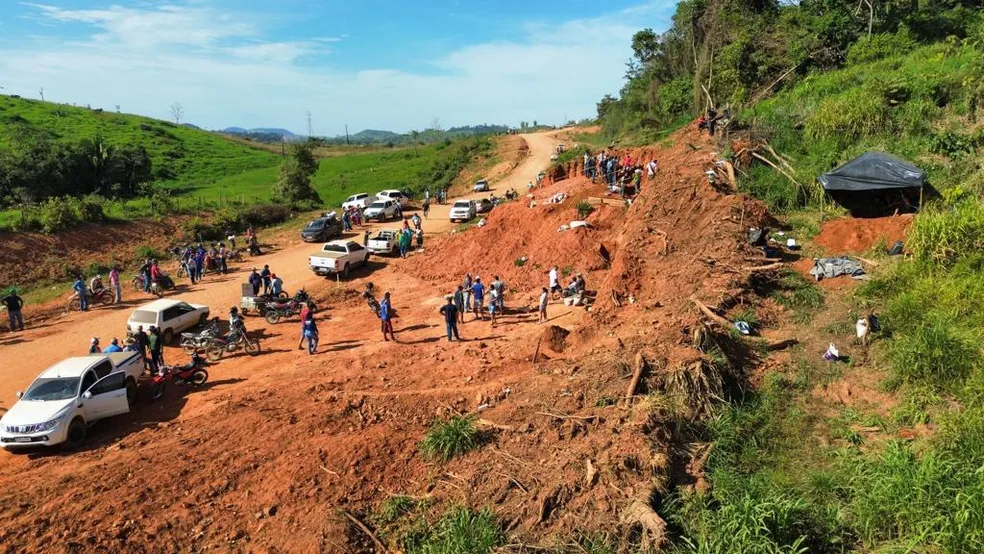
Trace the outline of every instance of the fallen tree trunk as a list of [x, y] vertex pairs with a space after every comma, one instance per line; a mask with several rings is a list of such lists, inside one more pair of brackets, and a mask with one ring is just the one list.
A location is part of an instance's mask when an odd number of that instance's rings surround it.
[[718, 315], [712, 311], [705, 305], [698, 300], [693, 295], [689, 299], [702, 313], [718, 324], [727, 328], [733, 327], [733, 323], [725, 318]]
[[627, 390], [626, 397], [626, 401], [631, 401], [631, 399], [635, 394], [643, 374], [646, 366], [646, 362], [642, 352], [638, 352], [635, 361], [635, 370]]
[[780, 269], [785, 265], [781, 262], [763, 266], [751, 267], [747, 267], [741, 268], [745, 271], [750, 272], [760, 272], [771, 271]]
[[651, 551], [659, 552], [666, 543], [667, 539], [667, 524], [652, 508], [646, 501], [635, 499], [622, 514], [623, 522], [641, 527], [643, 532], [643, 537]]

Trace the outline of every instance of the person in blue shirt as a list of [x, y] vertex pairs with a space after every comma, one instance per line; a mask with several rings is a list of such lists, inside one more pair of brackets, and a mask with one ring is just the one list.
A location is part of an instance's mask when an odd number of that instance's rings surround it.
[[117, 338], [113, 338], [110, 345], [105, 349], [104, 348], [103, 353], [111, 353], [122, 352], [123, 350], [119, 345], [119, 341]]
[[387, 332], [394, 342], [396, 342], [395, 334], [393, 330], [392, 321], [392, 310], [390, 293], [386, 292], [380, 306], [379, 314], [384, 341], [388, 341]]
[[313, 317], [313, 313], [308, 311], [302, 325], [302, 334], [308, 343], [308, 350], [310, 356], [316, 353], [319, 339], [319, 333], [316, 322]]
[[476, 277], [472, 286], [473, 300], [473, 307], [476, 318], [484, 321], [483, 305], [485, 288], [480, 277]]
[[77, 278], [72, 287], [76, 294], [80, 300], [80, 311], [84, 312], [88, 311], [88, 297], [85, 283], [81, 274], [77, 276]]

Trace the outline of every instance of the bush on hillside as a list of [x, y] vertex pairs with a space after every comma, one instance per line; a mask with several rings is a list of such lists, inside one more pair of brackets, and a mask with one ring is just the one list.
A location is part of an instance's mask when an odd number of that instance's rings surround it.
[[848, 63], [854, 65], [865, 63], [909, 52], [917, 45], [909, 30], [904, 28], [896, 33], [883, 33], [861, 38], [850, 47], [847, 55]]
[[854, 88], [840, 95], [823, 100], [817, 109], [807, 119], [805, 129], [807, 136], [812, 139], [827, 138], [837, 138], [845, 142], [872, 136], [881, 132], [886, 132], [890, 119], [882, 98], [862, 88]]
[[104, 211], [104, 207], [108, 200], [100, 195], [94, 194], [90, 194], [80, 199], [77, 203], [79, 219], [84, 222], [103, 222], [107, 219]]
[[38, 218], [43, 232], [49, 234], [63, 231], [78, 225], [81, 221], [76, 208], [74, 199], [67, 197], [58, 197], [56, 198], [51, 198], [41, 204], [38, 210]]
[[917, 260], [950, 266], [961, 258], [984, 252], [984, 201], [976, 198], [962, 200], [948, 208], [927, 209], [915, 220], [908, 234], [907, 245]]

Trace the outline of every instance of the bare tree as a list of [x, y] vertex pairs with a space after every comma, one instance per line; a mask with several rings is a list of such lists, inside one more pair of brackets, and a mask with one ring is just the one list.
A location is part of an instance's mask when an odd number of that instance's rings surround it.
[[870, 38], [872, 34], [873, 26], [873, 22], [875, 14], [875, 0], [859, 0], [859, 3], [855, 13], [856, 16], [859, 15], [863, 7], [866, 5], [869, 13], [868, 18], [868, 25], [867, 36]]
[[442, 131], [440, 120], [437, 116], [432, 119], [431, 129], [435, 131]]
[[184, 114], [183, 106], [180, 102], [176, 102], [170, 106], [170, 112], [175, 124], [180, 124]]

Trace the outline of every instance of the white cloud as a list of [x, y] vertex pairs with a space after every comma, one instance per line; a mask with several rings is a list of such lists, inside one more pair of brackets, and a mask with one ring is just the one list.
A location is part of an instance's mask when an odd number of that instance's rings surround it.
[[304, 111], [312, 111], [316, 133], [332, 135], [341, 132], [346, 122], [353, 128], [384, 128], [401, 131], [425, 126], [435, 116], [447, 126], [483, 123], [517, 123], [522, 120], [561, 123], [563, 118], [592, 116], [598, 98], [619, 88], [630, 53], [631, 34], [643, 27], [665, 25], [675, 1], [665, 0], [638, 7], [633, 14], [617, 13], [552, 25], [528, 24], [514, 40], [462, 46], [431, 62], [434, 71], [419, 73], [383, 67], [353, 71], [299, 62], [308, 55], [326, 53], [325, 47], [338, 48], [345, 36], [264, 42], [260, 25], [242, 17], [224, 15], [199, 6], [167, 6], [146, 9], [114, 7], [100, 10], [68, 10], [47, 5], [31, 5], [53, 21], [82, 23], [95, 27], [91, 38], [72, 44], [39, 43], [0, 49], [0, 69], [8, 92], [29, 95], [43, 84], [48, 99], [104, 107], [121, 104], [124, 110], [167, 119], [170, 104], [182, 101], [188, 121], [213, 129], [233, 125], [253, 127], [270, 126], [304, 129]]

